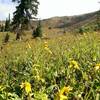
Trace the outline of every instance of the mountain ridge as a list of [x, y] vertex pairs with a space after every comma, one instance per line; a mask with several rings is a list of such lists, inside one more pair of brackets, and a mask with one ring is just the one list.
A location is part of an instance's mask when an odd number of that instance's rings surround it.
[[[84, 24], [86, 23], [84, 21], [88, 20], [87, 21], [86, 24], [88, 22], [89, 24], [90, 20], [92, 20], [90, 21], [96, 20], [97, 15], [98, 11], [95, 11], [95, 12], [84, 14], [72, 16], [62, 16], [60, 17], [58, 16], [46, 19], [41, 20], [42, 24], [42, 26], [50, 27], [53, 28], [57, 28], [70, 27], [79, 23], [81, 23], [84, 22]], [[89, 23], [88, 21], [89, 19]]]
[[[95, 23], [97, 19], [97, 15], [99, 11], [95, 11], [93, 12], [92, 12], [84, 14], [71, 16], [57, 16], [45, 19], [42, 19], [41, 22], [42, 27], [45, 27], [49, 29], [55, 28], [59, 28], [59, 29], [63, 28], [67, 28], [67, 30], [73, 30], [74, 28], [78, 28], [87, 24]], [[31, 23], [33, 27], [36, 27], [38, 22], [38, 20], [33, 20], [35, 21], [31, 21], [33, 22]], [[4, 21], [0, 21], [0, 24], [4, 24], [6, 22]]]

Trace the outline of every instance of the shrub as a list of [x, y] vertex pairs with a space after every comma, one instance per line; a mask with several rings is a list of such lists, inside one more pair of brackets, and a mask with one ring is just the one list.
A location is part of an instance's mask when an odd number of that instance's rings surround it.
[[79, 33], [82, 34], [84, 33], [84, 30], [81, 26], [79, 29]]
[[38, 37], [42, 37], [42, 33], [41, 26], [41, 22], [39, 20], [39, 22], [36, 29], [33, 31], [32, 35], [34, 38]]
[[4, 43], [7, 43], [9, 40], [9, 34], [7, 32], [4, 38]]

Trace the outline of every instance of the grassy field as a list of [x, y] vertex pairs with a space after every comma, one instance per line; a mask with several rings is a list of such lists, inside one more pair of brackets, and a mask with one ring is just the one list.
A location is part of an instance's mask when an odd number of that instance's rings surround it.
[[[34, 39], [25, 38], [25, 40], [19, 41], [15, 41], [14, 39], [14, 35], [11, 34], [9, 42], [7, 44], [3, 44], [2, 41], [4, 37], [4, 34], [0, 33], [0, 48], [1, 46], [0, 55], [0, 100], [100, 100], [100, 33], [98, 32], [91, 33], [87, 33], [83, 35], [77, 35], [68, 33], [64, 34], [60, 34], [57, 36], [52, 36], [54, 32], [56, 32], [54, 29], [50, 36], [54, 37], [46, 39], [45, 38], [41, 39], [40, 38]], [[48, 32], [47, 30], [45, 34], [47, 35]], [[28, 37], [32, 37], [30, 36], [25, 36]]]

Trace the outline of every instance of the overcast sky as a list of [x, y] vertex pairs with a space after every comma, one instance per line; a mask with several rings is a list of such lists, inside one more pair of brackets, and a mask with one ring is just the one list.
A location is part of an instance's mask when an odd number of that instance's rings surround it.
[[[66, 16], [77, 15], [86, 13], [95, 11], [99, 9], [100, 8], [100, 4], [97, 3], [100, 1], [100, 0], [39, 0], [40, 3], [39, 8], [38, 17], [43, 19], [46, 18], [52, 17], [55, 16]], [[6, 19], [6, 18], [10, 12], [11, 15], [15, 10], [15, 4], [10, 2], [12, 1], [10, 0], [0, 0], [0, 19]]]

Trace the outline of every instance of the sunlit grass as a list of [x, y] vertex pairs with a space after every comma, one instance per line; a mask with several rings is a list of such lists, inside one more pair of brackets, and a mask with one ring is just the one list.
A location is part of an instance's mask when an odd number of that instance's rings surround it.
[[[14, 100], [25, 100], [26, 97], [29, 100], [33, 98], [35, 99], [33, 100], [67, 100], [65, 99], [72, 100], [99, 100], [100, 98], [96, 99], [99, 94], [100, 90], [100, 70], [99, 66], [100, 62], [100, 34], [98, 33], [90, 33], [82, 35], [75, 35], [67, 33], [63, 35], [54, 36], [53, 38], [45, 39], [38, 39], [40, 38], [27, 40], [27, 39], [20, 41], [10, 41], [6, 44], [4, 46], [1, 42], [2, 49], [0, 52], [0, 96], [1, 100], [5, 99], [6, 98], [11, 98], [7, 100], [13, 100], [12, 98], [12, 97], [16, 98]], [[29, 89], [29, 94], [24, 91], [19, 85], [23, 83], [21, 82], [28, 82]], [[66, 88], [70, 86], [71, 87], [70, 92], [66, 93]], [[65, 89], [62, 94], [57, 96], [63, 89], [65, 86]], [[12, 38], [14, 37], [13, 35]], [[59, 99], [54, 99], [57, 98]]]

